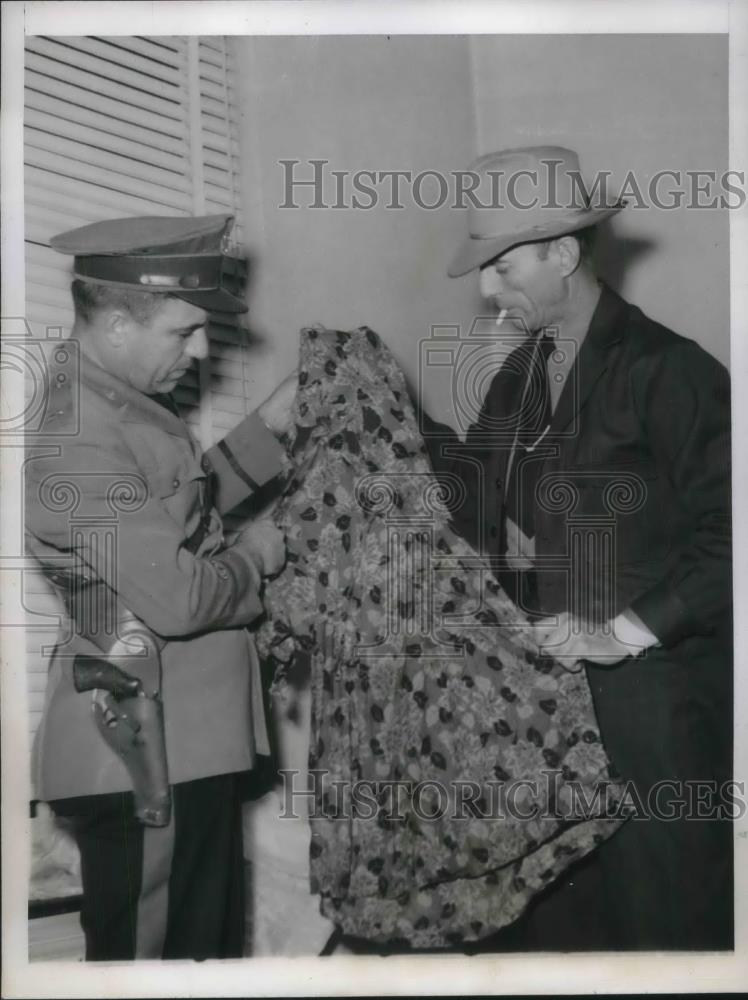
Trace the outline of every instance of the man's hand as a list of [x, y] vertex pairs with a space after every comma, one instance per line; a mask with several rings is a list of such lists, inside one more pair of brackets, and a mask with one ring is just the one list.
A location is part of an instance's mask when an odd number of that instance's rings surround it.
[[556, 627], [551, 627], [552, 620], [541, 620], [534, 624], [540, 633], [539, 638], [542, 651], [569, 666], [582, 660], [601, 665], [613, 665], [630, 656], [637, 656], [644, 648], [655, 643], [656, 639], [652, 635], [652, 642], [634, 640], [633, 636], [626, 635], [626, 640], [621, 636], [625, 629], [620, 616], [605, 624], [587, 624], [572, 617], [567, 611], [560, 615]]
[[263, 518], [254, 521], [240, 533], [234, 545], [249, 556], [261, 577], [273, 576], [281, 570], [284, 564], [286, 555], [285, 539], [283, 533], [268, 519]]
[[261, 420], [278, 436], [289, 433], [293, 426], [292, 415], [292, 410], [298, 383], [298, 375], [295, 370], [281, 382], [272, 393], [258, 408], [257, 412]]
[[514, 570], [527, 570], [532, 569], [534, 564], [535, 550], [534, 538], [529, 538], [511, 518], [507, 517], [506, 522], [507, 549], [505, 556], [508, 567]]

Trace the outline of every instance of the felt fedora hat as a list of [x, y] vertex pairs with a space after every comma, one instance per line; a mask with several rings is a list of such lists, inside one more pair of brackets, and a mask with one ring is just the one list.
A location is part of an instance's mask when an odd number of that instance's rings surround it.
[[467, 211], [469, 235], [449, 265], [448, 274], [452, 277], [461, 276], [481, 266], [516, 245], [555, 238], [599, 223], [622, 209], [625, 203], [618, 201], [600, 204], [600, 195], [604, 194], [604, 185], [594, 186], [598, 196], [596, 205], [591, 203], [581, 172], [578, 155], [572, 150], [562, 147], [545, 145], [510, 149], [484, 154], [467, 168], [474, 181], [472, 187], [462, 186], [469, 199]]

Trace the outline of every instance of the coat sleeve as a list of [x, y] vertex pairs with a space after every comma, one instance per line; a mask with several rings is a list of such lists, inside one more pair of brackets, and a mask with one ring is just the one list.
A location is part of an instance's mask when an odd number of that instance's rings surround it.
[[[25, 480], [26, 492], [26, 526], [33, 536], [63, 552], [71, 550], [94, 577], [105, 581], [119, 596], [124, 605], [153, 630], [164, 637], [194, 634], [204, 630], [242, 626], [256, 618], [263, 611], [257, 588], [257, 571], [239, 548], [226, 549], [213, 556], [196, 556], [185, 547], [184, 529], [153, 493], [126, 446], [108, 441], [108, 445], [78, 440], [56, 449], [60, 454], [27, 460]], [[105, 545], [105, 526], [111, 526]]]
[[[511, 412], [511, 401], [518, 391], [517, 376], [518, 364], [504, 364], [494, 376], [474, 422], [469, 425], [464, 442], [449, 425], [436, 422], [424, 411], [417, 409], [418, 418], [434, 473], [444, 485], [447, 495], [456, 497], [450, 507], [454, 529], [474, 547], [480, 550], [485, 546], [485, 532], [491, 519], [487, 508], [490, 503], [495, 514], [503, 496], [503, 484], [495, 479], [492, 471], [499, 466], [499, 451], [508, 452], [506, 411]], [[462, 483], [462, 490], [455, 492], [449, 483], [450, 476]]]
[[220, 441], [206, 452], [205, 456], [215, 476], [215, 504], [220, 513], [227, 513], [281, 472], [283, 449], [276, 438], [254, 411]]
[[692, 634], [709, 634], [731, 605], [730, 379], [725, 368], [693, 342], [682, 342], [661, 354], [644, 379], [634, 376], [635, 402], [652, 452], [659, 467], [667, 472], [688, 516], [689, 527], [673, 555], [671, 571], [632, 603], [631, 608], [666, 647]]
[[461, 442], [456, 432], [449, 426], [433, 420], [425, 410], [415, 407], [417, 417], [433, 470], [436, 475], [454, 473], [456, 462], [454, 457], [450, 456], [447, 446], [459, 446]]
[[[417, 411], [419, 423], [434, 474], [443, 487], [443, 498], [450, 512], [452, 528], [476, 548], [480, 548], [482, 493], [481, 488], [482, 476], [476, 473], [475, 459], [470, 456], [470, 431], [474, 431], [477, 425], [471, 427], [465, 443], [450, 426], [435, 421], [424, 411]], [[455, 483], [461, 484], [456, 489]]]

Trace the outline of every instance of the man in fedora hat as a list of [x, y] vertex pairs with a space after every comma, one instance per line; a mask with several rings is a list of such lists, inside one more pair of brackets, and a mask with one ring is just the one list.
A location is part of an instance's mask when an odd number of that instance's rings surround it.
[[723, 366], [697, 345], [646, 317], [597, 278], [592, 265], [593, 227], [624, 207], [617, 203], [592, 204], [586, 196], [575, 152], [545, 145], [482, 155], [471, 167], [484, 194], [468, 208], [469, 235], [448, 268], [453, 278], [479, 270], [481, 294], [499, 311], [496, 337], [517, 341], [488, 388], [480, 413], [463, 443], [450, 429], [424, 418], [424, 430], [436, 471], [459, 475], [469, 488], [453, 518], [464, 534], [490, 558], [504, 586], [527, 614], [539, 621], [547, 651], [587, 673], [608, 754], [630, 788], [635, 815], [612, 839], [534, 903], [527, 914], [489, 946], [503, 949], [715, 949], [732, 947], [731, 827], [719, 796], [731, 774], [731, 706], [730, 435], [729, 378]]
[[[35, 791], [71, 823], [81, 854], [83, 893], [81, 916], [88, 960], [239, 957], [243, 949], [243, 867], [239, 778], [267, 746], [257, 659], [246, 626], [262, 613], [261, 579], [280, 570], [286, 556], [283, 536], [268, 520], [255, 523], [231, 545], [225, 545], [220, 515], [277, 476], [294, 380], [290, 379], [214, 448], [202, 455], [176, 411], [170, 393], [195, 360], [207, 357], [206, 326], [211, 312], [246, 312], [246, 304], [227, 286], [224, 246], [233, 218], [221, 215], [192, 218], [128, 218], [92, 224], [53, 238], [53, 249], [73, 255], [75, 321], [70, 341], [59, 341], [49, 370], [47, 407], [41, 434], [31, 442], [26, 463], [26, 520], [30, 550], [63, 596], [73, 632], [60, 640], [51, 661], [43, 716], [35, 749]], [[97, 668], [98, 686], [112, 695], [79, 691], [74, 668], [82, 663]], [[128, 700], [110, 666], [141, 679], [138, 695]], [[147, 726], [145, 695], [163, 712], [163, 733]], [[111, 623], [134, 625], [142, 644], [133, 646]], [[157, 784], [164, 762], [169, 774], [166, 790]], [[151, 650], [150, 660], [138, 661], [136, 649]], [[71, 370], [70, 355], [79, 349], [78, 371]]]

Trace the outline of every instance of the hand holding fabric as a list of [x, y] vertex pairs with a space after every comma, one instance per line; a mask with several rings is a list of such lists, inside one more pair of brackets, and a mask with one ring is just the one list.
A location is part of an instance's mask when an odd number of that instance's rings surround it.
[[285, 536], [268, 518], [261, 518], [255, 520], [241, 532], [236, 541], [234, 546], [249, 556], [260, 577], [268, 577], [273, 576], [280, 572], [285, 562], [286, 554]]
[[296, 369], [280, 383], [273, 392], [260, 406], [257, 411], [260, 418], [273, 433], [279, 437], [289, 433], [293, 426], [292, 413], [298, 382], [298, 374]]
[[535, 549], [534, 538], [529, 538], [511, 518], [506, 517], [507, 544], [506, 561], [510, 569], [519, 570], [530, 570], [534, 567]]
[[542, 651], [570, 666], [583, 660], [600, 665], [615, 665], [630, 656], [637, 656], [645, 649], [657, 642], [656, 637], [639, 621], [634, 622], [625, 612], [605, 623], [584, 623], [565, 611], [559, 616], [556, 626], [552, 626], [553, 619], [544, 619], [535, 624], [541, 634], [547, 627], [548, 633], [540, 640]]

